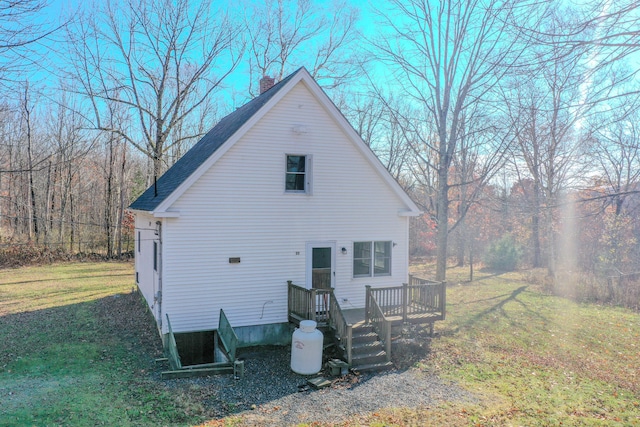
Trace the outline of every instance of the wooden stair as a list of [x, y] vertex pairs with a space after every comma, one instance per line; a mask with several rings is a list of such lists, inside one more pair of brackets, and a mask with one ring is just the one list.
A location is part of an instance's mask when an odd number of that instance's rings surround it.
[[394, 366], [392, 362], [388, 361], [388, 357], [383, 343], [371, 325], [364, 324], [360, 324], [352, 328], [352, 359], [351, 368], [359, 372], [370, 371], [380, 371], [390, 369]]

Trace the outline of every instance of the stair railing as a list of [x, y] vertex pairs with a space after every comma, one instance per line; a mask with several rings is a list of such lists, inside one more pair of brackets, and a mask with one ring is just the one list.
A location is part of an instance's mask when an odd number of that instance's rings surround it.
[[344, 345], [347, 356], [347, 362], [350, 366], [352, 362], [352, 324], [347, 323], [334, 292], [330, 292], [329, 311], [329, 319], [330, 325], [336, 330], [336, 335]]
[[367, 321], [370, 322], [376, 332], [385, 345], [386, 356], [386, 360], [390, 362], [391, 356], [391, 329], [392, 325], [385, 315], [379, 304], [371, 291], [371, 287], [367, 284], [366, 301], [366, 309]]

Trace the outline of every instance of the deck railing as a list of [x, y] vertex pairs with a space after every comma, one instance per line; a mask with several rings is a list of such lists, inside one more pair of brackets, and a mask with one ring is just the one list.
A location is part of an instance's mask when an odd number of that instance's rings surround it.
[[439, 282], [421, 278], [416, 276], [410, 275], [407, 289], [408, 293], [408, 316], [414, 312], [429, 313], [434, 313], [439, 314], [438, 320], [444, 320], [446, 313], [446, 282]]
[[385, 345], [386, 356], [386, 360], [390, 362], [391, 348], [391, 335], [392, 323], [388, 320], [380, 306], [371, 292], [367, 292], [367, 306], [370, 311], [369, 321], [378, 335]]
[[332, 293], [332, 289], [308, 289], [295, 285], [290, 281], [288, 281], [288, 302], [289, 314], [297, 316], [300, 319], [315, 320], [319, 325], [328, 324], [330, 318], [329, 307], [329, 297]]
[[[394, 287], [376, 288], [366, 285], [365, 310], [365, 323], [371, 323], [382, 341], [384, 342], [388, 361], [391, 353], [391, 332], [392, 324], [397, 321], [407, 322], [414, 315], [424, 321], [424, 314], [434, 314], [427, 317], [432, 329], [434, 320], [444, 320], [446, 299], [446, 282], [436, 282], [409, 275], [409, 283]], [[349, 365], [352, 361], [352, 325], [347, 323], [343, 313], [332, 289], [307, 289], [288, 281], [288, 306], [290, 321], [315, 320], [319, 326], [330, 326], [334, 328], [337, 336], [344, 345]], [[416, 317], [411, 320], [416, 324]]]
[[344, 347], [347, 355], [347, 362], [350, 366], [352, 362], [352, 325], [346, 321], [346, 320], [335, 295], [332, 291], [330, 294], [329, 311], [329, 324], [335, 329], [336, 335], [340, 340]]
[[344, 347], [347, 355], [347, 361], [350, 365], [352, 361], [352, 325], [347, 322], [332, 289], [308, 289], [295, 285], [290, 281], [288, 281], [288, 302], [289, 316], [294, 317], [296, 321], [305, 320], [314, 320], [321, 326], [330, 326], [334, 328], [336, 335]]
[[394, 287], [373, 288], [370, 286], [366, 286], [365, 321], [370, 321], [371, 310], [370, 301], [376, 300], [385, 317], [400, 317], [403, 322], [407, 322], [408, 318], [415, 314], [433, 313], [435, 316], [434, 320], [443, 320], [445, 315], [446, 295], [446, 282], [437, 282], [413, 276], [409, 276], [409, 283]]

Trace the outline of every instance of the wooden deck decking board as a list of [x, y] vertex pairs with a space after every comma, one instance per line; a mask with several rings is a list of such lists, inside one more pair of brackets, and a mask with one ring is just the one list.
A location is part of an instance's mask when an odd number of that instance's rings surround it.
[[[410, 313], [407, 317], [407, 323], [419, 324], [420, 323], [430, 323], [442, 319], [442, 313], [438, 312], [422, 312], [418, 313]], [[365, 324], [365, 315], [364, 308], [359, 308], [357, 309], [351, 309], [343, 310], [346, 320], [355, 327]], [[401, 324], [403, 323], [402, 315], [386, 316], [394, 325]]]

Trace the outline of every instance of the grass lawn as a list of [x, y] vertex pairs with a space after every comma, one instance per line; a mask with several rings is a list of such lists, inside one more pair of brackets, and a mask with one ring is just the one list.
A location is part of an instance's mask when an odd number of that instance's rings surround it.
[[[0, 426], [54, 425], [97, 426], [165, 425], [171, 423], [189, 424], [185, 406], [174, 403], [173, 398], [155, 378], [153, 358], [161, 355], [158, 336], [148, 322], [144, 307], [136, 294], [132, 294], [133, 276], [131, 263], [72, 263], [66, 264], [0, 270], [0, 402]], [[134, 329], [131, 324], [142, 323], [142, 328]], [[132, 317], [129, 313], [140, 313]]]
[[[466, 271], [453, 269], [447, 272], [449, 278], [447, 320], [436, 327], [439, 337], [432, 340], [430, 357], [417, 364], [421, 369], [436, 373], [463, 386], [480, 397], [480, 404], [472, 406], [446, 406], [433, 410], [391, 410], [370, 418], [365, 422], [370, 425], [435, 425], [618, 426], [640, 425], [640, 314], [628, 310], [576, 303], [542, 293], [535, 285], [525, 282], [521, 273], [495, 275], [485, 272], [476, 272], [473, 283], [457, 282], [466, 278]], [[428, 271], [429, 266], [413, 266], [414, 272]]]
[[[467, 425], [575, 425], [640, 426], [640, 314], [628, 310], [583, 304], [544, 294], [517, 273], [498, 275], [476, 271], [474, 283], [457, 282], [464, 277], [464, 270], [449, 270], [448, 319], [436, 325], [437, 337], [431, 341], [429, 355], [415, 364], [416, 368], [436, 374], [473, 392], [478, 398], [477, 405], [444, 403], [430, 408], [386, 408], [345, 422], [342, 426]], [[214, 419], [215, 409], [206, 408], [207, 396], [170, 389], [159, 378], [160, 369], [153, 360], [161, 355], [158, 336], [138, 296], [132, 293], [133, 279], [131, 263], [72, 263], [49, 266], [0, 270], [0, 426], [45, 425], [116, 425], [121, 426], [192, 425], [209, 421], [208, 425], [244, 425], [242, 416]], [[413, 270], [427, 272], [429, 266], [416, 265]]]

